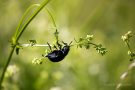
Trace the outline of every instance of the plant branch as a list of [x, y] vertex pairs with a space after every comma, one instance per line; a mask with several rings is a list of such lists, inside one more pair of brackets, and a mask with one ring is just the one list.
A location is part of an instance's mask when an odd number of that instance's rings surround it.
[[39, 6], [40, 7], [35, 10], [35, 11], [28, 20], [29, 21], [26, 21], [22, 27], [21, 29], [20, 27], [21, 25], [24, 19], [24, 18], [28, 12], [31, 8], [28, 8], [28, 11], [27, 9], [25, 13], [22, 17], [22, 18], [19, 23], [16, 30], [15, 34], [12, 39], [12, 45], [13, 45], [8, 58], [5, 66], [4, 67], [0, 80], [0, 90], [1, 90], [2, 84], [4, 77], [5, 73], [10, 62], [14, 51], [18, 43], [18, 41], [25, 30], [30, 23], [36, 16], [43, 8], [44, 6], [48, 4], [50, 0], [46, 0]]
[[32, 5], [26, 10], [19, 23], [18, 24], [17, 28], [16, 29], [16, 33], [15, 31], [14, 37], [16, 38], [20, 28], [23, 22], [23, 21], [27, 15], [34, 6], [41, 6], [38, 4], [34, 4]]
[[126, 44], [130, 52], [131, 51], [132, 53], [132, 50], [129, 44], [129, 42], [125, 41]]
[[11, 49], [10, 53], [5, 66], [4, 67], [0, 80], [0, 90], [1, 90], [2, 86], [2, 84], [4, 77], [6, 71], [12, 57], [14, 51], [16, 47], [17, 46], [13, 46]]
[[[48, 47], [48, 45], [46, 44], [19, 44], [19, 46], [24, 47]], [[51, 44], [50, 46], [52, 46]]]
[[47, 3], [49, 3], [50, 0], [45, 0], [39, 7], [39, 9], [38, 7], [36, 11], [35, 9], [35, 11], [25, 24], [24, 24], [20, 30], [20, 31], [17, 37], [16, 42], [19, 40], [22, 34], [27, 27], [30, 23], [37, 15], [43, 8]]
[[48, 12], [47, 13], [50, 17], [54, 27], [57, 29], [57, 27], [54, 19], [50, 11], [45, 7], [44, 9]]

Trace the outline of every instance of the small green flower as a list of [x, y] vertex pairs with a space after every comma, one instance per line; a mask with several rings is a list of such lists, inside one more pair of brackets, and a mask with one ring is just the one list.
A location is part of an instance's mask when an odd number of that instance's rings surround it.
[[79, 48], [86, 47], [84, 48], [89, 49], [91, 46], [92, 44], [94, 47], [97, 51], [99, 53], [102, 55], [103, 55], [107, 52], [106, 48], [102, 48], [104, 47], [100, 44], [98, 45], [91, 42], [93, 38], [93, 35], [87, 35], [85, 38], [81, 37], [80, 37], [78, 41], [75, 40], [76, 44], [77, 43], [77, 47], [81, 47]]
[[127, 41], [127, 37], [126, 36], [122, 36], [121, 38], [123, 41]]
[[34, 60], [32, 60], [32, 64], [42, 64], [43, 62], [43, 58], [34, 58]]
[[120, 38], [124, 41], [129, 41], [129, 40], [132, 36], [132, 31], [128, 31], [128, 32]]
[[98, 45], [95, 46], [95, 47], [98, 53], [101, 53], [99, 54], [103, 55], [107, 52], [106, 48], [102, 48], [104, 47], [100, 44]]
[[86, 37], [87, 41], [89, 41], [93, 40], [93, 35], [87, 35]]
[[32, 46], [36, 44], [38, 42], [35, 40], [29, 40], [29, 41], [31, 45]]
[[130, 45], [130, 41], [129, 43], [131, 37], [133, 36], [132, 33], [132, 31], [128, 31], [126, 34], [121, 37], [123, 41], [124, 41], [127, 46], [129, 50], [128, 51], [128, 55], [130, 56], [130, 60], [131, 62], [134, 58], [135, 60], [135, 54], [132, 50]]

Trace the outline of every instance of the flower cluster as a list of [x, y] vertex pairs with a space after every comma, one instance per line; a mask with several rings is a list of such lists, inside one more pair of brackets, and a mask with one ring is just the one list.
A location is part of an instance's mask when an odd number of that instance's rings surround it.
[[128, 31], [125, 35], [122, 35], [121, 39], [124, 41], [129, 42], [130, 38], [134, 35], [132, 35], [132, 31]]
[[106, 54], [107, 51], [106, 48], [103, 47], [102, 44], [98, 44], [100, 45], [97, 45], [94, 47], [97, 51], [99, 53], [102, 55]]
[[43, 62], [43, 58], [35, 58], [32, 60], [32, 64], [42, 64]]
[[81, 36], [77, 42], [75, 39], [75, 41], [77, 44], [76, 43], [77, 47], [83, 48], [81, 47], [85, 47], [87, 49], [91, 48], [90, 47], [91, 42], [93, 38], [93, 35], [88, 35], [84, 38], [82, 37]]
[[121, 37], [121, 38], [125, 43], [127, 46], [129, 50], [128, 51], [128, 55], [130, 56], [130, 60], [131, 62], [134, 58], [135, 60], [135, 52], [131, 49], [130, 42], [130, 38], [133, 36], [132, 31], [128, 31], [126, 34]]
[[79, 48], [86, 47], [84, 48], [89, 49], [92, 44], [97, 51], [99, 53], [102, 55], [103, 55], [107, 52], [106, 48], [103, 47], [102, 44], [96, 44], [91, 42], [93, 39], [93, 35], [87, 35], [85, 38], [81, 37], [80, 37], [78, 41], [76, 40], [75, 40], [77, 47], [81, 47]]

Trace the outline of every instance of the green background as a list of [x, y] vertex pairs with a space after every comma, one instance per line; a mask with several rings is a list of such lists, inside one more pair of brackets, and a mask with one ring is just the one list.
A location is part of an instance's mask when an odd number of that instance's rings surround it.
[[[120, 78], [123, 73], [128, 70], [129, 64], [131, 63], [127, 54], [127, 48], [124, 43], [121, 39], [121, 36], [130, 30], [134, 32], [135, 28], [135, 0], [52, 0], [46, 7], [52, 12], [56, 22], [58, 29], [60, 33], [60, 39], [68, 43], [75, 38], [84, 37], [88, 34], [93, 34], [94, 38], [93, 42], [98, 43], [102, 43], [106, 47], [108, 51], [106, 55], [102, 56], [95, 51], [92, 47], [89, 50], [72, 47], [69, 53], [63, 61], [56, 63], [51, 62], [47, 59], [42, 65], [34, 65], [30, 62], [36, 57], [41, 57], [42, 54], [45, 53], [45, 47], [33, 47], [25, 48], [21, 49], [19, 55], [14, 54], [11, 62], [10, 63], [11, 67], [13, 65], [17, 66], [13, 70], [14, 74], [5, 76], [3, 84], [5, 90], [114, 90], [119, 82], [121, 82]], [[16, 27], [21, 17], [27, 8], [32, 4], [37, 3], [41, 3], [43, 0], [0, 0], [0, 75], [9, 54], [11, 37], [15, 32]], [[35, 39], [37, 40], [37, 43], [46, 44], [46, 42], [53, 43], [54, 37], [53, 33], [55, 31], [51, 21], [46, 12], [42, 10], [38, 15], [31, 23], [26, 30], [19, 41], [21, 43], [29, 43], [28, 40]], [[122, 90], [135, 90], [135, 79], [129, 75], [123, 84]], [[135, 42], [134, 44], [135, 38], [133, 38], [132, 48], [134, 48]]]

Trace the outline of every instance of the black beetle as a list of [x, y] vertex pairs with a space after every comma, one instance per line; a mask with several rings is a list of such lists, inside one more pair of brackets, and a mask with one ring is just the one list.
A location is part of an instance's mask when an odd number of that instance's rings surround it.
[[65, 57], [68, 53], [70, 49], [70, 45], [72, 42], [68, 45], [69, 44], [62, 42], [64, 43], [64, 47], [62, 49], [61, 46], [62, 45], [58, 44], [59, 48], [59, 50], [57, 49], [52, 51], [51, 49], [51, 45], [50, 47], [49, 42], [48, 44], [50, 48], [51, 52], [46, 55], [45, 57], [48, 57], [49, 60], [53, 62], [58, 62], [64, 59]]

